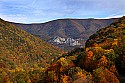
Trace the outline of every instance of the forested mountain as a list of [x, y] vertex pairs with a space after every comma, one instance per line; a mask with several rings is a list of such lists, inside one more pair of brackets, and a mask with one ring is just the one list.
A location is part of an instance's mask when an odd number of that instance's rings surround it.
[[[125, 67], [125, 17], [122, 17], [117, 20], [106, 27], [99, 30], [94, 34], [89, 37], [89, 38], [86, 42], [85, 48], [80, 48], [72, 50], [71, 52], [67, 52], [61, 55], [62, 51], [46, 43], [34, 36], [30, 35], [24, 31], [23, 31], [11, 24], [2, 20], [1, 19], [0, 26], [0, 43], [1, 41], [0, 48], [0, 68], [0, 82], [2, 83], [6, 82], [9, 83], [13, 82], [18, 83], [125, 83], [124, 76], [125, 78], [125, 71], [124, 73]], [[30, 48], [28, 47], [31, 46]]]
[[[115, 63], [116, 68], [118, 69], [117, 71], [123, 76], [125, 76], [125, 70], [124, 72], [125, 68], [125, 16], [124, 16], [118, 20], [110, 25], [110, 26], [104, 28], [98, 31], [96, 32], [98, 33], [96, 33], [89, 37], [89, 38], [86, 43], [86, 47], [90, 47], [96, 45], [97, 43], [99, 47], [102, 47], [100, 48], [106, 51], [103, 51], [109, 53], [104, 56], [108, 59], [106, 60], [110, 60], [110, 63]], [[125, 82], [125, 79], [124, 81], [123, 83]]]
[[[125, 83], [125, 79], [124, 81], [125, 75], [125, 34], [125, 17], [123, 17], [117, 20], [113, 23], [106, 27], [102, 29], [101, 29], [94, 34], [90, 36], [86, 43], [85, 48], [82, 48], [76, 49], [66, 54], [65, 54], [52, 64], [46, 71], [47, 76], [46, 77], [46, 82], [52, 83], [56, 82], [61, 83]], [[52, 75], [53, 75], [53, 77], [49, 76]], [[55, 79], [56, 78], [58, 79]]]
[[43, 23], [32, 24], [28, 24], [12, 23], [15, 25], [28, 32], [29, 33], [41, 38], [43, 40], [45, 40], [50, 43], [61, 48], [62, 49], [66, 51], [71, 50], [76, 47], [80, 47], [84, 46], [86, 41], [89, 37], [91, 35], [95, 33], [96, 31], [109, 25], [116, 20], [115, 18], [113, 19], [62, 19], [54, 20], [49, 22]]
[[[38, 38], [33, 36], [22, 30], [14, 25], [7, 22], [1, 19], [0, 20], [0, 83], [8, 83], [12, 82], [15, 83], [22, 83], [22, 82], [27, 80], [31, 78], [35, 78], [34, 76], [38, 74], [39, 74], [39, 76], [42, 76], [38, 73], [40, 73], [40, 71], [36, 72], [31, 72], [33, 71], [42, 69], [41, 70], [47, 67], [51, 64], [52, 60], [53, 60], [59, 57], [63, 52], [58, 48], [53, 46]], [[32, 74], [32, 75], [29, 74], [33, 73]], [[33, 70], [31, 71], [29, 70]]]

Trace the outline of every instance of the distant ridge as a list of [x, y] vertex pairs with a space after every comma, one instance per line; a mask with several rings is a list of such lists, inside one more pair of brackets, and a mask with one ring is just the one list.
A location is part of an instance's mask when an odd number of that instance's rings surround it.
[[[48, 42], [50, 42], [51, 41], [51, 45], [52, 44], [54, 43], [54, 45], [60, 47], [62, 49], [68, 48], [69, 50], [73, 49], [73, 48], [78, 47], [84, 46], [84, 45], [86, 41], [89, 37], [91, 35], [97, 31], [98, 30], [104, 27], [109, 25], [117, 19], [118, 18], [106, 19], [95, 19], [91, 18], [89, 19], [61, 19], [53, 20], [48, 22], [42, 23], [37, 23], [27, 24], [13, 23], [13, 24], [28, 32], [29, 33], [34, 35]], [[59, 36], [59, 37], [67, 39], [67, 38], [71, 38], [80, 43], [82, 44], [79, 46], [71, 46], [67, 44], [67, 43], [60, 46], [60, 44], [55, 44], [55, 43], [50, 40], [54, 38], [55, 37], [58, 36]], [[69, 49], [68, 47], [69, 47], [71, 48]], [[73, 42], [72, 40], [71, 42]]]

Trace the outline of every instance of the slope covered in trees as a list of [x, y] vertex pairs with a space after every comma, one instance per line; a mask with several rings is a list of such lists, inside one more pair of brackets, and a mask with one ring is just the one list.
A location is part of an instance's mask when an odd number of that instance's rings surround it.
[[[87, 40], [85, 48], [81, 48], [75, 49], [68, 53], [65, 53], [54, 59], [52, 59], [49, 55], [49, 59], [46, 57], [42, 59], [47, 59], [52, 62], [50, 66], [49, 64], [45, 69], [42, 64], [46, 65], [44, 62], [46, 60], [40, 60], [36, 58], [31, 58], [33, 57], [30, 54], [31, 59], [29, 58], [26, 62], [24, 57], [23, 59], [23, 55], [26, 56], [24, 52], [24, 54], [17, 57], [15, 57], [19, 55], [16, 55], [17, 51], [15, 54], [10, 54], [14, 52], [12, 52], [8, 45], [4, 46], [4, 44], [0, 44], [2, 45], [2, 49], [3, 55], [1, 55], [1, 59], [0, 68], [1, 66], [0, 73], [0, 81], [1, 83], [6, 82], [11, 83], [9, 82], [26, 83], [76, 83], [125, 83], [125, 81], [123, 78], [125, 75], [125, 71], [124, 73], [125, 67], [125, 17], [122, 17], [115, 22], [108, 26], [102, 29], [101, 29], [94, 34]], [[7, 35], [6, 37], [1, 36], [2, 38], [0, 41], [6, 40], [8, 36], [6, 33], [5, 35]], [[0, 26], [7, 25], [5, 21], [1, 22]], [[11, 27], [7, 32], [1, 31], [2, 34], [11, 31]], [[14, 58], [12, 58], [6, 55], [14, 56]], [[21, 48], [18, 51], [22, 54]], [[39, 51], [37, 55], [33, 55], [39, 57]], [[20, 56], [22, 58], [20, 62], [19, 60]], [[17, 61], [22, 65], [17, 64], [16, 61]], [[53, 51], [52, 55], [50, 52], [50, 55], [55, 56], [53, 55], [54, 51]], [[38, 49], [39, 47], [40, 46], [36, 44]], [[48, 53], [47, 49], [45, 50], [47, 54]], [[4, 51], [9, 50], [9, 53]], [[21, 33], [25, 33], [23, 30]], [[32, 51], [28, 52], [32, 53]], [[11, 43], [14, 44], [15, 46], [15, 43]], [[17, 44], [20, 45], [20, 44], [21, 43]], [[34, 47], [33, 43], [31, 46], [33, 45]], [[2, 27], [1, 30], [3, 29]], [[12, 41], [15, 42], [17, 41]], [[19, 47], [21, 46], [17, 46], [18, 47]], [[27, 50], [29, 49], [24, 49]], [[45, 53], [45, 52], [41, 52], [44, 53]], [[6, 31], [6, 27], [5, 30]]]
[[125, 76], [125, 35], [125, 17], [122, 17], [115, 22], [110, 25], [109, 26], [102, 29], [101, 29], [94, 34], [87, 40], [85, 48], [76, 49], [72, 51], [69, 53], [65, 54], [52, 64], [46, 71], [46, 75], [47, 75], [45, 80], [51, 83], [57, 82], [60, 83], [125, 83], [125, 81], [123, 77]]
[[[17, 27], [1, 19], [0, 20], [0, 83], [6, 83], [4, 82], [11, 83], [9, 82], [18, 83], [22, 83], [26, 82], [26, 81], [31, 81], [30, 78], [32, 78], [32, 81], [36, 79], [38, 79], [41, 75], [43, 73], [39, 73], [45, 68], [49, 66], [53, 59], [55, 59], [60, 56], [63, 51], [49, 44], [44, 41], [43, 41], [38, 38], [31, 35]], [[28, 82], [29, 83], [31, 82]]]

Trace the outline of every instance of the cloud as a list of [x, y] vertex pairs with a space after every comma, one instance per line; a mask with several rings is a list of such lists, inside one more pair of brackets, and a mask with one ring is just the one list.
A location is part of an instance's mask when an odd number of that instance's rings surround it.
[[124, 14], [113, 14], [109, 16], [102, 18], [96, 18], [99, 19], [106, 19], [115, 18], [119, 18], [125, 16], [125, 12]]
[[8, 15], [4, 15], [0, 13], [0, 18], [1, 18], [7, 21], [13, 22], [22, 23], [26, 22], [27, 18], [25, 15], [19, 14], [14, 15], [10, 14]]
[[37, 1], [38, 0], [33, 0], [32, 3], [33, 6]]
[[[4, 18], [9, 19], [11, 21], [16, 21], [21, 22], [25, 23], [25, 22], [29, 23], [34, 22], [44, 22], [46, 21], [55, 19], [60, 18], [87, 18], [91, 17], [96, 18], [106, 18], [122, 16], [122, 14], [125, 14], [125, 4], [124, 6], [125, 0], [0, 0], [0, 9], [1, 17]], [[17, 15], [26, 15], [24, 16], [19, 16]], [[20, 18], [21, 20], [21, 21], [19, 20]], [[24, 19], [24, 22], [23, 21]]]
[[125, 16], [125, 14], [120, 14], [122, 15], [115, 15], [107, 17], [105, 17], [106, 19], [113, 18], [119, 18]]

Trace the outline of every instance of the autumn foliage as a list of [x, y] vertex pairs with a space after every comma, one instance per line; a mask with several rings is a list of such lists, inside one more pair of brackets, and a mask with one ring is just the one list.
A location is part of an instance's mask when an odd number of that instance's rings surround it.
[[62, 51], [53, 46], [48, 44], [41, 40], [19, 29], [13, 25], [10, 24], [2, 20], [0, 20], [0, 83], [118, 83], [122, 82], [121, 79], [120, 74], [125, 75], [125, 22], [125, 17], [122, 17], [117, 21], [109, 26], [100, 30], [89, 38], [86, 43], [86, 47], [85, 48], [81, 48], [75, 49], [70, 52], [69, 52], [62, 54]]

